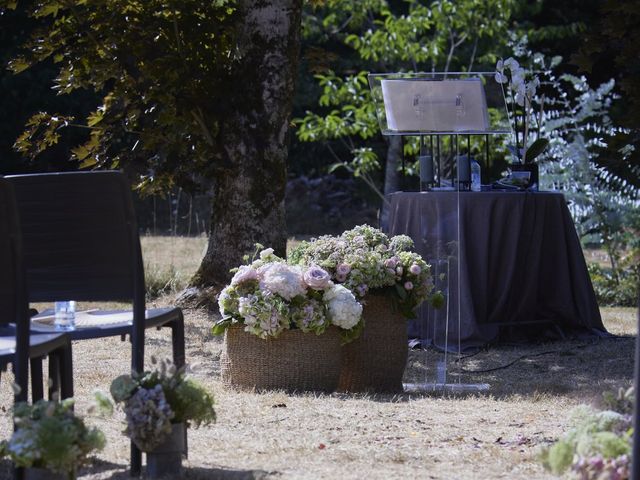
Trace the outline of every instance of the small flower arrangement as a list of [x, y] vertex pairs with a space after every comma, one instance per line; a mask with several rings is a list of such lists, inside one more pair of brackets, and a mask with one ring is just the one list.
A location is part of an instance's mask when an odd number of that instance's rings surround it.
[[[549, 143], [548, 139], [539, 137], [543, 119], [544, 95], [540, 101], [540, 108], [538, 114], [534, 111], [533, 104], [537, 89], [540, 85], [540, 81], [537, 76], [525, 71], [514, 58], [497, 61], [495, 79], [498, 83], [507, 85], [506, 97], [511, 106], [511, 113], [513, 117], [515, 138], [515, 146], [511, 145], [508, 147], [520, 163], [530, 163], [546, 149]], [[536, 124], [537, 139], [532, 143], [528, 144], [532, 119]]]
[[259, 257], [250, 264], [238, 267], [230, 283], [219, 295], [218, 302], [222, 318], [213, 328], [213, 334], [221, 334], [231, 325], [240, 324], [244, 325], [244, 330], [262, 338], [276, 337], [287, 329], [298, 329], [306, 333], [322, 334], [330, 325], [334, 325], [345, 331], [352, 330], [361, 320], [362, 306], [348, 289], [332, 281], [328, 272], [317, 266], [305, 267], [287, 264], [285, 260], [275, 255], [272, 249], [264, 249], [259, 253]]
[[41, 400], [32, 405], [25, 403], [17, 403], [14, 408], [14, 420], [17, 428], [9, 440], [0, 442], [0, 458], [9, 457], [18, 467], [29, 467], [46, 469], [52, 472], [75, 478], [75, 470], [86, 463], [90, 454], [103, 449], [105, 444], [105, 437], [97, 428], [88, 428], [82, 419], [75, 415], [73, 409], [74, 399], [66, 399], [61, 402]]
[[572, 413], [572, 429], [555, 443], [541, 451], [540, 457], [545, 468], [558, 475], [568, 472], [572, 478], [589, 479], [616, 479], [625, 480], [630, 478], [633, 429], [633, 388], [626, 390], [620, 389], [616, 398], [607, 393], [604, 398], [618, 411], [610, 410], [599, 411], [585, 405], [577, 406]]
[[414, 319], [416, 307], [428, 298], [436, 308], [442, 304], [442, 293], [433, 293], [433, 281], [430, 267], [419, 254], [411, 251], [414, 245], [412, 239], [405, 235], [398, 235], [390, 238], [380, 230], [367, 225], [361, 225], [338, 236], [323, 236], [308, 242], [301, 242], [291, 254], [289, 259], [291, 263], [303, 265], [317, 265], [328, 272], [332, 281], [351, 290], [358, 299], [364, 299], [368, 293], [390, 294], [405, 317]]
[[[128, 425], [124, 432], [142, 451], [151, 451], [165, 440], [172, 430], [172, 424], [181, 423], [198, 426], [215, 422], [214, 398], [203, 387], [185, 376], [184, 367], [179, 369], [168, 360], [163, 360], [155, 370], [118, 376], [111, 384], [110, 391], [115, 403], [122, 403]], [[157, 360], [152, 357], [152, 363], [157, 364]]]

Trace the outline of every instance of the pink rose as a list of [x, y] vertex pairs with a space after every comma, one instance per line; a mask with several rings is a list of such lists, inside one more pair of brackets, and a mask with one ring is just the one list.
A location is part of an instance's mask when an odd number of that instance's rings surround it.
[[414, 275], [418, 275], [421, 273], [421, 269], [419, 265], [415, 264], [412, 264], [409, 270]]
[[405, 290], [412, 290], [413, 288], [414, 287], [412, 282], [410, 281], [406, 281], [404, 285]]
[[303, 275], [303, 279], [306, 284], [311, 288], [315, 290], [323, 290], [329, 286], [331, 282], [329, 273], [323, 269], [317, 266], [312, 266], [305, 271]]
[[336, 266], [336, 273], [339, 275], [343, 275], [345, 276], [349, 274], [351, 270], [351, 269], [350, 265], [342, 263]]

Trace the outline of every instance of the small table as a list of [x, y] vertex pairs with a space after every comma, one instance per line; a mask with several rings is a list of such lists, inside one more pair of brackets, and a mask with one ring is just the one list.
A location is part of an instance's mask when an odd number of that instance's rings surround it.
[[495, 340], [502, 332], [520, 333], [530, 326], [539, 331], [544, 324], [553, 324], [563, 332], [576, 331], [606, 334], [578, 238], [563, 195], [552, 192], [398, 192], [390, 195], [389, 235], [407, 234], [414, 240], [416, 250], [432, 267], [437, 287], [446, 294], [447, 302], [444, 308], [436, 310], [424, 305], [419, 309], [418, 319], [411, 324], [409, 330], [411, 336], [440, 347], [455, 350], [480, 346]]

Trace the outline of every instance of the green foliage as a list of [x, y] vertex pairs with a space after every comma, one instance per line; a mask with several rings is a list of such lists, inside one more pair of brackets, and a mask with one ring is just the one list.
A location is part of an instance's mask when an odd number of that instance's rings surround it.
[[[87, 140], [73, 150], [73, 156], [82, 167], [127, 168], [139, 175], [141, 188], [160, 189], [175, 182], [193, 186], [222, 166], [224, 162], [216, 141], [225, 113], [218, 99], [228, 94], [230, 65], [237, 59], [233, 28], [235, 10], [231, 1], [219, 0], [210, 2], [162, 0], [143, 2], [124, 0], [101, 2], [46, 0], [42, 2], [29, 2], [30, 16], [41, 20], [20, 54], [8, 64], [16, 74], [44, 60], [55, 62], [59, 69], [54, 88], [61, 95], [84, 89], [101, 93], [102, 101], [86, 119], [73, 125], [87, 131]], [[58, 140], [60, 127], [72, 125], [64, 116], [40, 113], [31, 119], [27, 132], [17, 140], [17, 147], [32, 158]], [[14, 2], [2, 0], [0, 8], [12, 8]]]
[[640, 283], [640, 277], [638, 274], [638, 269], [621, 269], [615, 276], [610, 268], [604, 268], [597, 264], [589, 264], [588, 269], [598, 304], [599, 306], [637, 307], [638, 298], [638, 290]]
[[[578, 474], [582, 472], [581, 478], [609, 478], [597, 476], [605, 472], [620, 467], [619, 474], [628, 469], [629, 464], [628, 459], [631, 449], [632, 429], [632, 418], [630, 414], [623, 414], [613, 411], [597, 411], [590, 407], [583, 405], [578, 407], [572, 412], [571, 429], [560, 439], [554, 444], [541, 452], [541, 461], [546, 468], [559, 475], [571, 468], [574, 473]], [[614, 478], [627, 478], [623, 475]]]
[[25, 403], [17, 403], [14, 408], [14, 418], [17, 428], [10, 440], [0, 442], [0, 456], [7, 456], [18, 466], [44, 468], [59, 473], [71, 475], [74, 471], [88, 461], [88, 456], [95, 451], [103, 449], [105, 444], [104, 434], [95, 428], [87, 428], [83, 421], [74, 414], [72, 398], [61, 402], [47, 401], [41, 400], [32, 405]]
[[569, 443], [558, 442], [551, 447], [543, 458], [543, 462], [547, 468], [555, 474], [560, 474], [567, 470], [573, 461], [574, 449]]
[[137, 383], [137, 388], [151, 389], [157, 385], [161, 385], [169, 404], [174, 413], [173, 422], [193, 422], [197, 426], [211, 423], [215, 421], [215, 413], [213, 407], [214, 402], [213, 398], [205, 389], [186, 377], [185, 368], [177, 368], [168, 360], [162, 360], [155, 370], [145, 372], [140, 375], [133, 375], [132, 379]]
[[620, 387], [617, 392], [613, 392], [609, 391], [603, 392], [603, 399], [605, 407], [611, 410], [624, 414], [629, 415], [633, 414], [635, 398], [634, 388], [632, 387], [625, 389]]
[[[410, 0], [401, 5], [381, 0], [360, 2], [353, 0], [337, 0], [322, 2], [311, 2], [304, 18], [304, 35], [319, 44], [333, 42], [350, 49], [349, 54], [360, 73], [352, 74], [354, 65], [344, 62], [343, 71], [329, 70], [315, 76], [321, 91], [317, 110], [306, 112], [304, 117], [296, 119], [298, 139], [305, 142], [323, 142], [335, 160], [332, 169], [339, 165], [345, 167], [381, 196], [376, 177], [382, 166], [381, 149], [372, 146], [379, 132], [379, 126], [366, 78], [366, 72], [471, 70], [479, 63], [486, 65], [495, 63], [497, 52], [506, 44], [509, 16], [514, 2], [510, 0], [419, 1]], [[418, 153], [415, 139], [406, 153]], [[409, 173], [417, 171], [410, 164]]]
[[[110, 391], [115, 402], [123, 404], [127, 420], [127, 428], [124, 432], [144, 451], [149, 451], [162, 441], [171, 431], [171, 423], [185, 423], [197, 426], [210, 424], [216, 420], [213, 396], [202, 387], [190, 379], [186, 378], [184, 367], [178, 369], [169, 360], [164, 360], [152, 371], [119, 376], [112, 381]], [[156, 359], [152, 357], [152, 363], [157, 363]]]
[[616, 98], [614, 90], [615, 82], [611, 80], [595, 88], [590, 87], [585, 77], [558, 73], [559, 61], [529, 52], [524, 48], [523, 55], [532, 57], [544, 74], [543, 90], [545, 110], [545, 119], [541, 126], [542, 134], [551, 141], [544, 155], [546, 161], [541, 164], [541, 183], [543, 188], [563, 191], [569, 202], [569, 207], [579, 235], [588, 242], [600, 244], [610, 257], [611, 269], [605, 270], [596, 266], [589, 267], [600, 304], [636, 305], [637, 300], [638, 271], [637, 267], [638, 237], [640, 230], [640, 216], [637, 212], [640, 191], [631, 184], [599, 166], [597, 160], [620, 130], [612, 122], [609, 112]]
[[580, 48], [572, 57], [572, 61], [580, 66], [581, 70], [593, 76], [598, 76], [604, 71], [615, 77], [618, 91], [622, 94], [612, 109], [612, 117], [626, 129], [616, 132], [611, 142], [613, 148], [596, 160], [599, 166], [640, 189], [640, 59], [634, 46], [640, 42], [640, 32], [637, 27], [640, 21], [640, 11], [637, 0], [606, 0], [597, 3], [598, 9], [595, 20], [580, 38]]
[[176, 388], [165, 393], [166, 397], [173, 409], [175, 414], [175, 419], [189, 420], [196, 428], [205, 423], [205, 425], [215, 422], [216, 418], [215, 412], [212, 407], [214, 403], [213, 397], [203, 387], [192, 380], [187, 378], [178, 384]]

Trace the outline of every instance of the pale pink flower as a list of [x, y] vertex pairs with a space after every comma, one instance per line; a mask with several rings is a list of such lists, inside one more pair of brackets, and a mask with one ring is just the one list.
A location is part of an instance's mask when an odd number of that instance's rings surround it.
[[339, 275], [343, 275], [345, 276], [349, 274], [351, 270], [351, 269], [350, 265], [343, 263], [340, 264], [336, 266], [336, 273]]
[[405, 290], [412, 290], [414, 287], [413, 283], [410, 281], [406, 281], [404, 285]]
[[412, 264], [409, 270], [411, 274], [415, 275], [419, 275], [421, 273], [421, 269], [419, 265], [415, 264]]
[[329, 273], [323, 269], [317, 266], [312, 266], [305, 271], [303, 275], [304, 282], [311, 288], [315, 290], [323, 290], [329, 286], [331, 282]]
[[397, 263], [397, 259], [394, 257], [392, 257], [384, 261], [384, 266], [389, 269], [394, 269]]
[[239, 267], [238, 271], [235, 273], [231, 281], [231, 285], [236, 285], [250, 281], [258, 279], [258, 272], [253, 268], [249, 266], [244, 265]]

